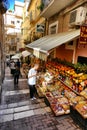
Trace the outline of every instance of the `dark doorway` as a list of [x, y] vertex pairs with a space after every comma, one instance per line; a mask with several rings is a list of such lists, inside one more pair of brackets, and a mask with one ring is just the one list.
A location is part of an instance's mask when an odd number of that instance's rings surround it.
[[86, 64], [87, 66], [87, 57], [78, 56], [78, 62], [82, 64]]

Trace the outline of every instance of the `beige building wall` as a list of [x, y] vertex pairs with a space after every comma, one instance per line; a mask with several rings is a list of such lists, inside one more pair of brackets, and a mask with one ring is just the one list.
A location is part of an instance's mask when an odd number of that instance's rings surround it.
[[[87, 8], [87, 1], [86, 0], [82, 1], [84, 0], [77, 0], [72, 6], [72, 4], [64, 9], [65, 10], [60, 11], [60, 13], [56, 14], [53, 16], [49, 18], [48, 17], [48, 21], [49, 25], [55, 22], [56, 21], [58, 21], [58, 33], [61, 32], [70, 31], [68, 30], [73, 29], [75, 28], [70, 28], [69, 22], [70, 18], [70, 13], [71, 11], [76, 9], [77, 8], [82, 6], [86, 8]], [[49, 27], [48, 30], [49, 32]]]
[[[61, 11], [59, 12], [61, 13], [56, 14], [53, 16], [49, 18], [48, 17], [47, 23], [48, 21], [48, 27], [47, 31], [48, 29], [48, 35], [49, 33], [49, 27], [56, 22], [58, 22], [58, 26], [57, 33], [65, 32], [75, 29], [80, 29], [80, 26], [70, 26], [69, 22], [70, 18], [70, 13], [71, 11], [76, 9], [77, 8], [82, 6], [83, 7], [87, 8], [87, 2], [86, 0], [82, 1], [84, 0], [77, 0], [74, 4], [69, 6], [63, 10]], [[56, 57], [63, 59], [65, 59], [71, 62], [76, 63], [78, 59], [78, 55], [79, 56], [87, 57], [87, 52], [86, 54], [87, 46], [86, 44], [84, 48], [84, 45], [80, 45], [80, 46], [78, 49], [79, 42], [75, 41], [74, 40], [73, 38], [73, 43], [74, 41], [76, 45], [76, 49], [75, 47], [74, 50], [67, 49], [66, 50], [65, 45], [63, 45], [55, 49], [56, 53]]]
[[[41, 12], [41, 10], [39, 8], [41, 4], [41, 0], [32, 0], [28, 8], [28, 11], [30, 19], [30, 26], [29, 31], [30, 29], [30, 34], [31, 42], [43, 36], [44, 34], [37, 32], [36, 29], [37, 24], [44, 24], [45, 26], [45, 18], [44, 18], [40, 16]], [[32, 12], [32, 18], [31, 18], [30, 14], [31, 15]]]
[[14, 55], [17, 51], [18, 53], [21, 47], [22, 49], [21, 36], [21, 27], [22, 21], [23, 17], [22, 19], [23, 11], [24, 3], [16, 1], [15, 2], [15, 6], [14, 4], [15, 10], [11, 12], [12, 11], [7, 11], [7, 13], [5, 15], [5, 25], [6, 33], [5, 31], [6, 39], [5, 38], [6, 51], [7, 55], [13, 56], [11, 55]]

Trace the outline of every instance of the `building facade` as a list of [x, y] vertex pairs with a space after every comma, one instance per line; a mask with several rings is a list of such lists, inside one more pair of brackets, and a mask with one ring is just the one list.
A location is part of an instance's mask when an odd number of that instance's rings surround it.
[[29, 3], [27, 0], [25, 0], [24, 3], [23, 16], [23, 21], [21, 26], [22, 30], [22, 47], [24, 48], [26, 43], [29, 42], [30, 42], [29, 35], [29, 27], [30, 23], [29, 20], [28, 11], [27, 10]]
[[[57, 57], [63, 60], [66, 60], [73, 63], [77, 63], [78, 62], [83, 60], [81, 59], [85, 59], [86, 62], [87, 60], [87, 54], [86, 49], [87, 51], [87, 46], [86, 41], [85, 44], [81, 44], [80, 39], [79, 41], [80, 35], [80, 29], [85, 23], [85, 32], [87, 29], [86, 30], [87, 26], [87, 1], [85, 0], [70, 0], [72, 1], [65, 0], [61, 1], [53, 0], [42, 0], [41, 6], [39, 6], [41, 10], [40, 14], [40, 18], [41, 16], [45, 18], [45, 33], [46, 37], [43, 38], [31, 43], [32, 44], [25, 46], [30, 49], [30, 48], [34, 50], [35, 47], [38, 51], [38, 57], [39, 57], [46, 60], [46, 57], [50, 56], [50, 58], [55, 58]], [[85, 41], [87, 40], [87, 37], [85, 37]], [[36, 51], [35, 52], [36, 54]]]
[[5, 33], [5, 37], [6, 35], [5, 40], [5, 50], [6, 48], [5, 52], [6, 50], [6, 55], [9, 55], [9, 53], [11, 57], [13, 55], [17, 52], [18, 52], [21, 47], [22, 46], [20, 40], [21, 42], [21, 26], [22, 22], [23, 10], [24, 4], [21, 2], [15, 1], [14, 10], [15, 11], [9, 11], [11, 10], [7, 11], [7, 13], [5, 15], [5, 31], [6, 29]]
[[[4, 33], [5, 35], [4, 24], [4, 17], [3, 16], [6, 12], [9, 7], [9, 5], [8, 1], [3, 2], [5, 1], [3, 1], [1, 0], [0, 3], [0, 100], [1, 102], [1, 97], [2, 83], [4, 78], [5, 70], [5, 49], [4, 51], [5, 46], [4, 41], [5, 38], [4, 35], [5, 37]], [[6, 2], [7, 2], [7, 4], [5, 3]]]
[[27, 13], [28, 11], [27, 15], [24, 20], [23, 27], [23, 36], [25, 41], [27, 41], [27, 43], [31, 43], [31, 42], [36, 40], [43, 36], [44, 36], [45, 26], [45, 18], [44, 18], [40, 16], [41, 12], [41, 8], [42, 0], [31, 0], [33, 1], [29, 0], [31, 1], [28, 3]]
[[[72, 0], [70, 1], [66, 0], [62, 1], [50, 0], [43, 0], [44, 6], [43, 10], [41, 14], [41, 16], [45, 17], [47, 20], [46, 26], [47, 30], [46, 34], [48, 35], [53, 34], [57, 34], [65, 32], [67, 32], [75, 30], [80, 29], [80, 26], [86, 23], [87, 17], [87, 1], [85, 0]], [[65, 59], [71, 62], [76, 63], [77, 63], [80, 58], [86, 58], [87, 56], [87, 44], [84, 45], [80, 44], [79, 40], [80, 34], [79, 37], [75, 39], [75, 38], [70, 40], [72, 41], [68, 41], [67, 43], [63, 44], [60, 46], [51, 50], [52, 56], [53, 58], [57, 57], [63, 59], [63, 60]]]

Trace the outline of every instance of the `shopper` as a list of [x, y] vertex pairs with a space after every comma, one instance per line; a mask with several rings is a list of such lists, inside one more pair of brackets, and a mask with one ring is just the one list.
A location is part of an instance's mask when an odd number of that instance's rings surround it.
[[20, 71], [19, 67], [16, 65], [14, 73], [14, 85], [17, 85], [18, 86], [19, 79]]
[[30, 91], [30, 96], [31, 100], [32, 100], [36, 99], [35, 94], [36, 92], [37, 94], [37, 91], [35, 87], [36, 83], [37, 69], [38, 71], [39, 65], [37, 64], [35, 64], [34, 67], [29, 70], [28, 75], [28, 83]]
[[21, 64], [19, 60], [19, 58], [16, 63], [16, 65], [19, 69], [20, 71], [20, 75], [22, 78], [21, 69]]
[[15, 67], [15, 62], [13, 61], [12, 60], [10, 64], [11, 74], [14, 75]]
[[20, 63], [19, 58], [16, 63], [16, 65], [20, 70], [20, 65], [21, 67]]

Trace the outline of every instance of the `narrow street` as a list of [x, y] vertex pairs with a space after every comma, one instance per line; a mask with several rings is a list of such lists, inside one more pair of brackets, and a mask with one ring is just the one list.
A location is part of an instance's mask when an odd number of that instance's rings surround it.
[[39, 98], [35, 101], [32, 102], [29, 97], [29, 91], [27, 83], [27, 80], [23, 74], [22, 78], [20, 78], [19, 83], [19, 87], [15, 89], [13, 83], [13, 78], [11, 74], [10, 76], [10, 69], [8, 68], [6, 68], [5, 78], [3, 86], [2, 95], [2, 101], [0, 107], [0, 130], [45, 130], [43, 129], [48, 130], [81, 130], [78, 125], [74, 124], [74, 123], [70, 116], [69, 115], [57, 117], [55, 117], [50, 108], [51, 107], [46, 106], [46, 105], [43, 98], [39, 99]]

